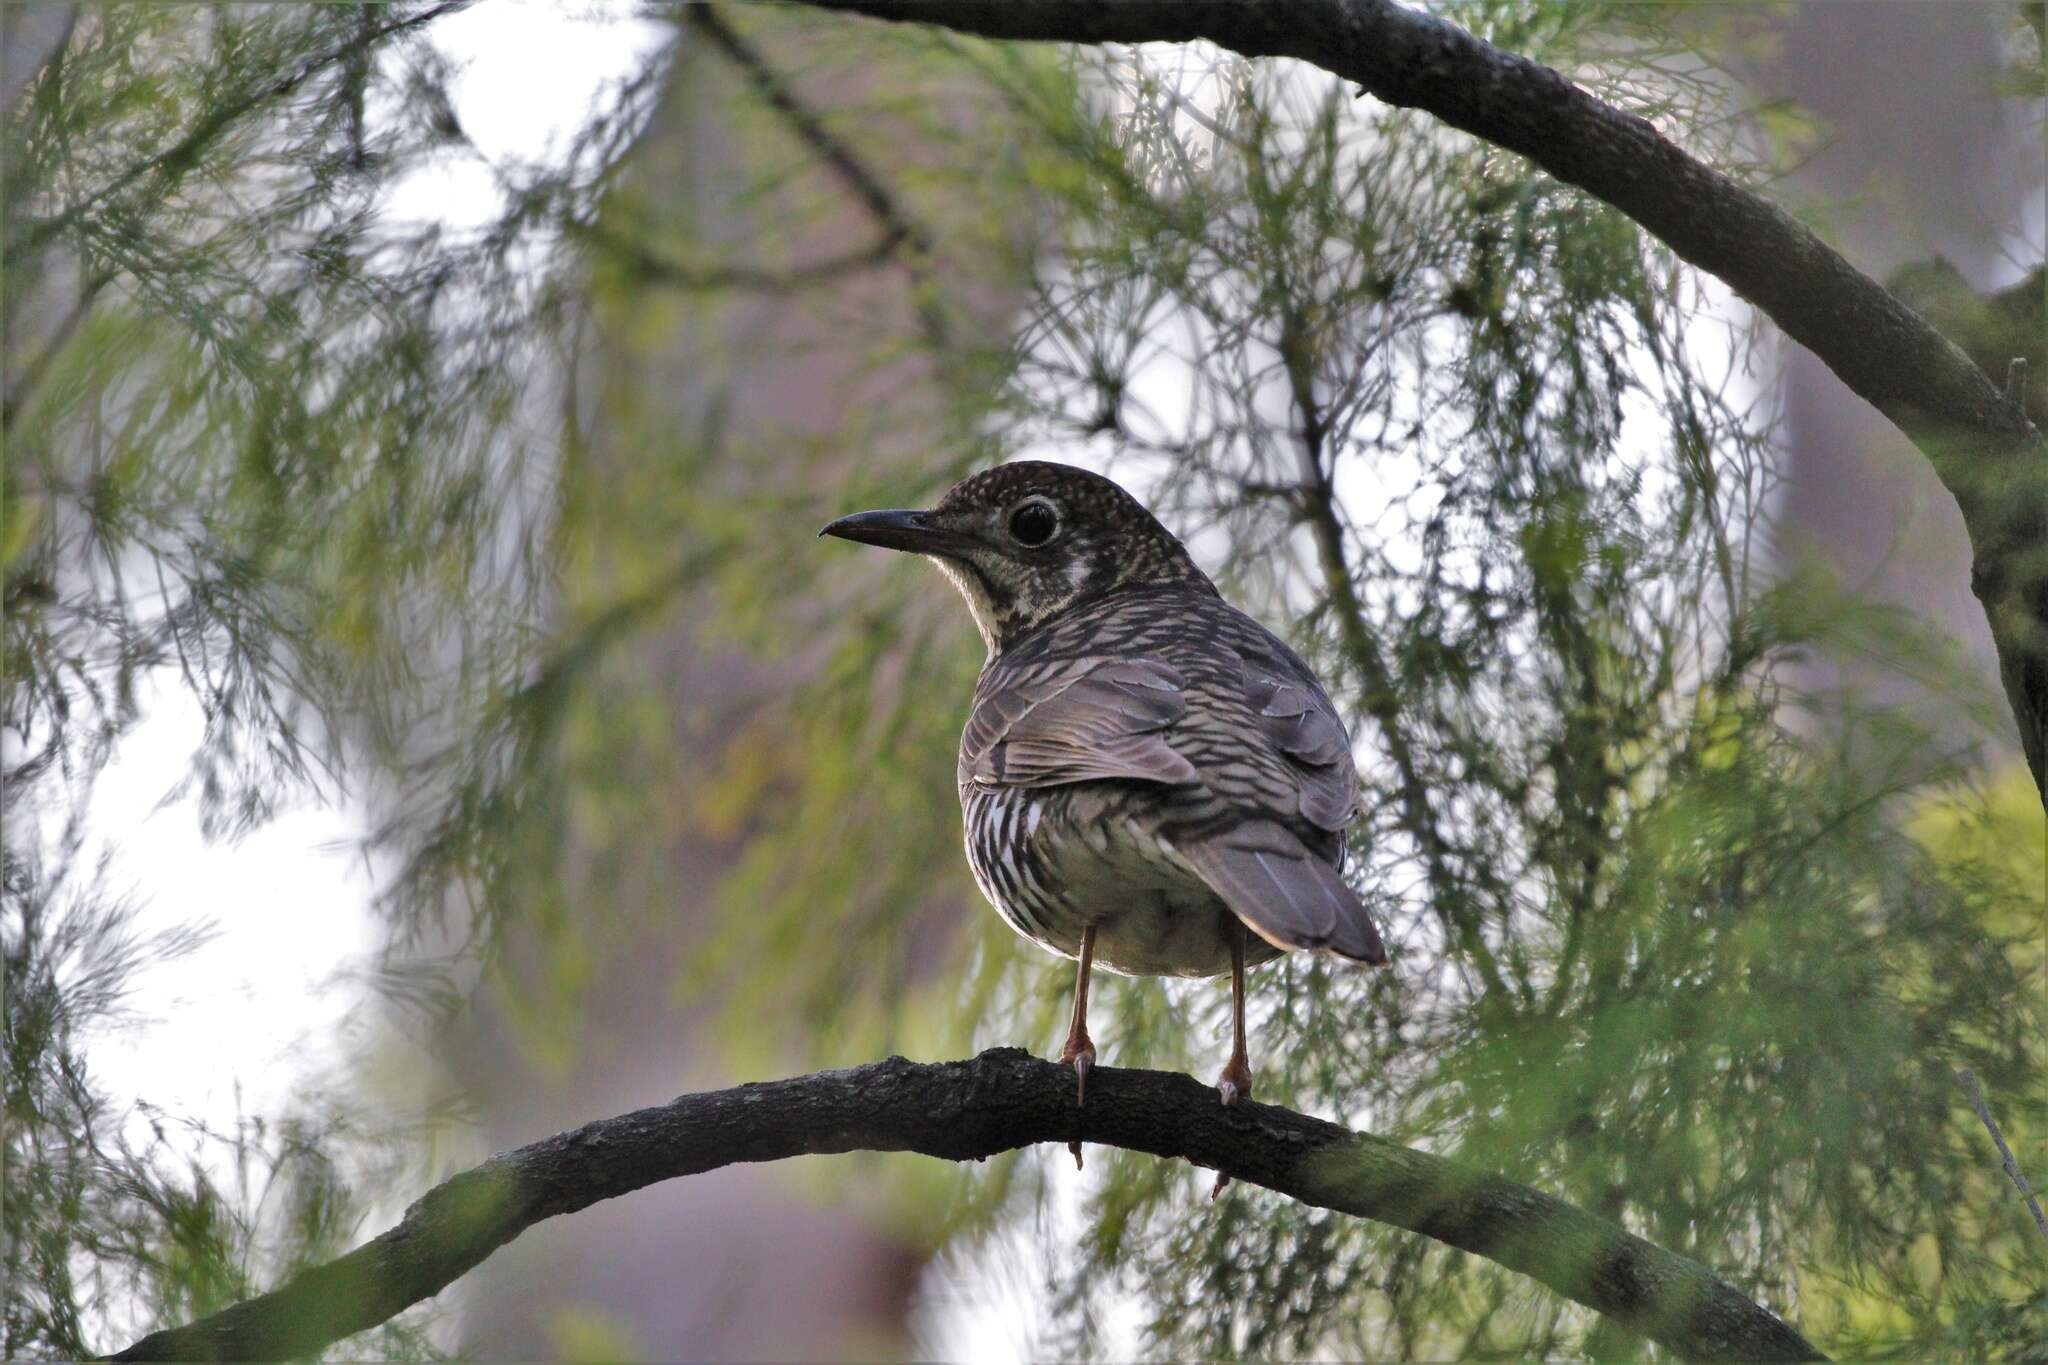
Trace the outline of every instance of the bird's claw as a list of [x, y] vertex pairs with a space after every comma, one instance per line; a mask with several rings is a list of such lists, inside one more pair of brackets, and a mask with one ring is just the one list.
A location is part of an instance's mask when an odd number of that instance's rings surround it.
[[[1085, 1089], [1087, 1076], [1095, 1061], [1096, 1052], [1092, 1042], [1083, 1034], [1077, 1038], [1070, 1036], [1061, 1053], [1060, 1062], [1072, 1067], [1076, 1076], [1076, 1104], [1079, 1109], [1085, 1102]], [[1084, 1168], [1080, 1140], [1069, 1141], [1068, 1148], [1075, 1160], [1077, 1171]]]
[[[1242, 1056], [1233, 1056], [1220, 1076], [1216, 1084], [1222, 1104], [1226, 1107], [1235, 1106], [1239, 1101], [1249, 1099], [1251, 1094], [1251, 1076], [1248, 1064]], [[1219, 1172], [1209, 1197], [1212, 1204], [1231, 1182], [1231, 1177]]]
[[1085, 1088], [1087, 1076], [1095, 1061], [1096, 1051], [1092, 1043], [1085, 1036], [1078, 1041], [1070, 1039], [1061, 1054], [1060, 1061], [1072, 1066], [1077, 1078], [1076, 1101], [1078, 1108], [1085, 1103]]

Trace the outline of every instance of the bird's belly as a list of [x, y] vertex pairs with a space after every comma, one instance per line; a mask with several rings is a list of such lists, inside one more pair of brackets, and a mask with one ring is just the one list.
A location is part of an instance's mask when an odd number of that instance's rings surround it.
[[[1058, 954], [1077, 958], [1084, 929], [1095, 926], [1095, 964], [1124, 975], [1206, 976], [1230, 971], [1232, 937], [1239, 932], [1237, 918], [1182, 858], [1137, 818], [1114, 809], [1115, 803], [1073, 803], [1045, 790], [996, 789], [973, 790], [966, 807], [967, 851], [978, 885], [1005, 920], [1022, 935]], [[1255, 935], [1246, 934], [1246, 961], [1256, 963], [1278, 956], [1278, 951]]]

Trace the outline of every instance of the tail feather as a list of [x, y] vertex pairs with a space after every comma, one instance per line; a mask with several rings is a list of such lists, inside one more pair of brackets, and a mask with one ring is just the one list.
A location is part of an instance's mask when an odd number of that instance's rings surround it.
[[1294, 835], [1275, 823], [1261, 821], [1239, 826], [1207, 840], [1182, 842], [1177, 850], [1248, 927], [1282, 950], [1318, 949], [1361, 964], [1378, 965], [1387, 962], [1384, 946], [1365, 906], [1330, 865], [1312, 854]]

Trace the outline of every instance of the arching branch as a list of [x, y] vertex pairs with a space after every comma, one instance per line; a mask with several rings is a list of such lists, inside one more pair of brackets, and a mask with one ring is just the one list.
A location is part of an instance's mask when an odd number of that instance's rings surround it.
[[1718, 277], [1816, 356], [1911, 439], [1958, 502], [1973, 550], [1972, 588], [1986, 612], [2023, 749], [2038, 788], [2048, 799], [2048, 442], [2019, 405], [1940, 332], [1785, 211], [1685, 152], [1646, 120], [1604, 103], [1551, 68], [1489, 44], [1443, 19], [1384, 0], [825, 0], [805, 0], [816, 7], [936, 25], [992, 38], [1095, 44], [1207, 40], [1247, 57], [1295, 57], [1329, 71], [1391, 105], [1420, 108], [1446, 123], [1525, 157], [1559, 180], [1587, 191], [1631, 217], [1689, 263]]
[[982, 1157], [1032, 1144], [1076, 1140], [1187, 1160], [1312, 1204], [1409, 1229], [1523, 1273], [1691, 1359], [1800, 1360], [1823, 1359], [1799, 1334], [1697, 1263], [1632, 1236], [1607, 1220], [1505, 1179], [1284, 1109], [1250, 1102], [1223, 1108], [1213, 1089], [1180, 1074], [1107, 1068], [1091, 1072], [1087, 1105], [1075, 1108], [1071, 1070], [1012, 1049], [996, 1049], [964, 1062], [914, 1063], [897, 1057], [855, 1068], [681, 1097], [664, 1105], [598, 1121], [493, 1158], [431, 1190], [389, 1232], [271, 1292], [186, 1326], [149, 1335], [114, 1360], [251, 1360], [305, 1356], [434, 1295], [533, 1224], [663, 1180], [738, 1163], [861, 1150], [911, 1151], [954, 1160]]

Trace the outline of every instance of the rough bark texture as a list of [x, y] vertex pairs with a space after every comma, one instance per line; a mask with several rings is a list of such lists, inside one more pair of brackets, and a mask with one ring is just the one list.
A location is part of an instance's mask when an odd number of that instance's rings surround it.
[[993, 38], [1081, 43], [1209, 40], [1245, 56], [1292, 56], [1326, 69], [1392, 105], [1422, 108], [1450, 125], [1525, 156], [1558, 179], [1586, 190], [1630, 216], [1689, 263], [1718, 277], [1817, 357], [1914, 441], [1958, 503], [1973, 546], [1972, 587], [1986, 611], [2023, 748], [2037, 786], [2048, 798], [2048, 440], [2029, 423], [2021, 406], [1928, 323], [1780, 208], [1687, 154], [1643, 119], [1606, 105], [1541, 63], [1495, 48], [1444, 20], [1380, 0], [810, 0], [820, 8], [933, 24]]
[[115, 1356], [115, 1360], [258, 1360], [305, 1356], [432, 1296], [533, 1224], [664, 1180], [736, 1163], [861, 1150], [910, 1151], [956, 1160], [983, 1157], [1034, 1143], [1080, 1141], [1181, 1158], [1309, 1203], [1407, 1228], [1525, 1274], [1694, 1360], [1822, 1360], [1802, 1336], [1698, 1264], [1632, 1236], [1607, 1220], [1505, 1179], [1284, 1109], [1248, 1102], [1225, 1109], [1212, 1088], [1180, 1074], [1104, 1068], [1091, 1072], [1086, 1107], [1075, 1108], [1072, 1070], [1008, 1048], [965, 1061], [922, 1064], [894, 1058], [860, 1067], [694, 1095], [582, 1127], [493, 1158], [429, 1191], [391, 1231], [278, 1289], [187, 1326], [152, 1334]]

